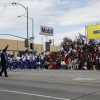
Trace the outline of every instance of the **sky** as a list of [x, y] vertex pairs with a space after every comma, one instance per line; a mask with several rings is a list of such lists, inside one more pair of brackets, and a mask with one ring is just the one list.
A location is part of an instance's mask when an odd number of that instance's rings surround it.
[[[9, 0], [0, 0], [0, 34], [9, 34], [18, 36], [22, 37], [27, 38], [27, 23], [26, 15], [26, 11], [22, 6], [18, 5], [13, 5], [10, 3], [14, 2], [18, 3], [22, 5], [27, 8], [28, 6], [28, 16], [31, 18], [33, 18], [33, 26], [34, 34], [35, 40], [34, 38], [34, 43], [38, 44], [42, 44], [41, 43], [42, 38], [44, 43], [46, 41], [46, 37], [44, 35], [40, 35], [40, 26], [42, 25], [50, 27], [52, 27], [54, 31], [54, 36], [48, 36], [48, 40], [50, 39], [54, 39], [54, 44], [59, 46], [65, 36], [68, 37], [73, 40], [77, 37], [79, 32], [80, 33], [83, 35], [87, 34], [86, 33], [85, 26], [94, 25], [97, 23], [99, 24], [100, 22], [100, 0], [13, 0], [15, 1]], [[0, 35], [0, 38], [17, 40], [21, 40], [24, 41], [23, 39], [14, 37], [7, 35]], [[29, 32], [29, 37], [33, 36], [32, 35], [32, 20], [29, 19], [28, 25]], [[24, 15], [23, 17], [20, 15]], [[21, 16], [20, 18], [17, 16]]]

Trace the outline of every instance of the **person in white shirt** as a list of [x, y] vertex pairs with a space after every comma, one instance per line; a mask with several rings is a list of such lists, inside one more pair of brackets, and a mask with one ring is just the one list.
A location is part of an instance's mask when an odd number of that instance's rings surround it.
[[61, 62], [61, 68], [64, 69], [66, 68], [66, 64], [63, 59]]
[[10, 73], [13, 67], [13, 58], [11, 54], [9, 61], [9, 65], [10, 71]]
[[25, 53], [22, 57], [23, 59], [23, 64], [24, 68], [27, 68], [27, 63], [26, 65], [27, 61], [27, 59], [26, 61], [27, 57]]
[[32, 62], [33, 66], [33, 69], [37, 69], [37, 63], [36, 58], [37, 58], [35, 54], [33, 56], [33, 64]]
[[45, 61], [43, 53], [42, 53], [40, 57], [40, 67], [41, 69], [45, 69]]
[[29, 66], [30, 56], [31, 55], [27, 54], [27, 61], [26, 62], [27, 68], [29, 71]]
[[20, 68], [20, 55], [17, 55], [16, 59], [17, 61], [17, 68]]

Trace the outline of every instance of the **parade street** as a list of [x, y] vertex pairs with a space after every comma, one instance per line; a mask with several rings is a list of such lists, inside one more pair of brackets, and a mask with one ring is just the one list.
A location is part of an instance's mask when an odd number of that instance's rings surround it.
[[15, 72], [9, 72], [8, 70], [8, 76], [10, 77], [0, 77], [0, 100], [99, 100], [100, 98], [100, 71], [94, 70], [96, 71], [90, 70], [91, 71], [85, 70], [46, 70], [29, 70], [20, 71], [22, 70], [18, 70]]

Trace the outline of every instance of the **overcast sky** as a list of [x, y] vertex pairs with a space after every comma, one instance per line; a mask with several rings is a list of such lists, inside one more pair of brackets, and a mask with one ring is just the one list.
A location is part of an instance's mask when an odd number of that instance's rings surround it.
[[[40, 25], [49, 26], [49, 27], [53, 27], [54, 31], [54, 36], [49, 36], [48, 39], [53, 39], [55, 40], [55, 44], [58, 45], [62, 42], [62, 39], [66, 36], [72, 38], [70, 39], [75, 39], [76, 36], [78, 36], [78, 33], [85, 35], [85, 26], [92, 25], [97, 24], [95, 23], [100, 23], [100, 0], [14, 0], [14, 3], [15, 2], [23, 5], [26, 7], [28, 6], [29, 17], [34, 19], [34, 30], [35, 40], [34, 38], [35, 43], [41, 43], [41, 37], [43, 37], [39, 34], [40, 30]], [[11, 5], [11, 4], [13, 1], [11, 0], [0, 0], [0, 34], [9, 34], [15, 35], [27, 38], [27, 32], [26, 27], [27, 24], [26, 17], [23, 17], [18, 18], [17, 16], [21, 15], [25, 15], [26, 16], [26, 12], [24, 8], [22, 6], [18, 5]], [[32, 35], [32, 22], [33, 21], [29, 20], [29, 37], [33, 36]], [[12, 39], [16, 39], [20, 40], [19, 38], [15, 38], [10, 36], [2, 36], [0, 35], [0, 38]], [[46, 40], [44, 36], [43, 40], [44, 41]]]

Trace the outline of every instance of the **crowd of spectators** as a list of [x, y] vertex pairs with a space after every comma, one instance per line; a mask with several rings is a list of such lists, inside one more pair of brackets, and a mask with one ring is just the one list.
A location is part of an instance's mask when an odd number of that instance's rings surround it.
[[67, 67], [65, 68], [70, 69], [86, 69], [90, 70], [96, 68], [94, 69], [100, 70], [100, 44], [99, 42], [97, 43], [96, 44], [94, 40], [90, 40], [88, 43], [80, 42], [78, 39], [76, 42], [72, 42], [72, 41], [66, 44], [64, 42], [62, 46], [62, 51], [61, 49], [60, 54], [65, 55], [65, 59], [64, 60], [66, 64]]

